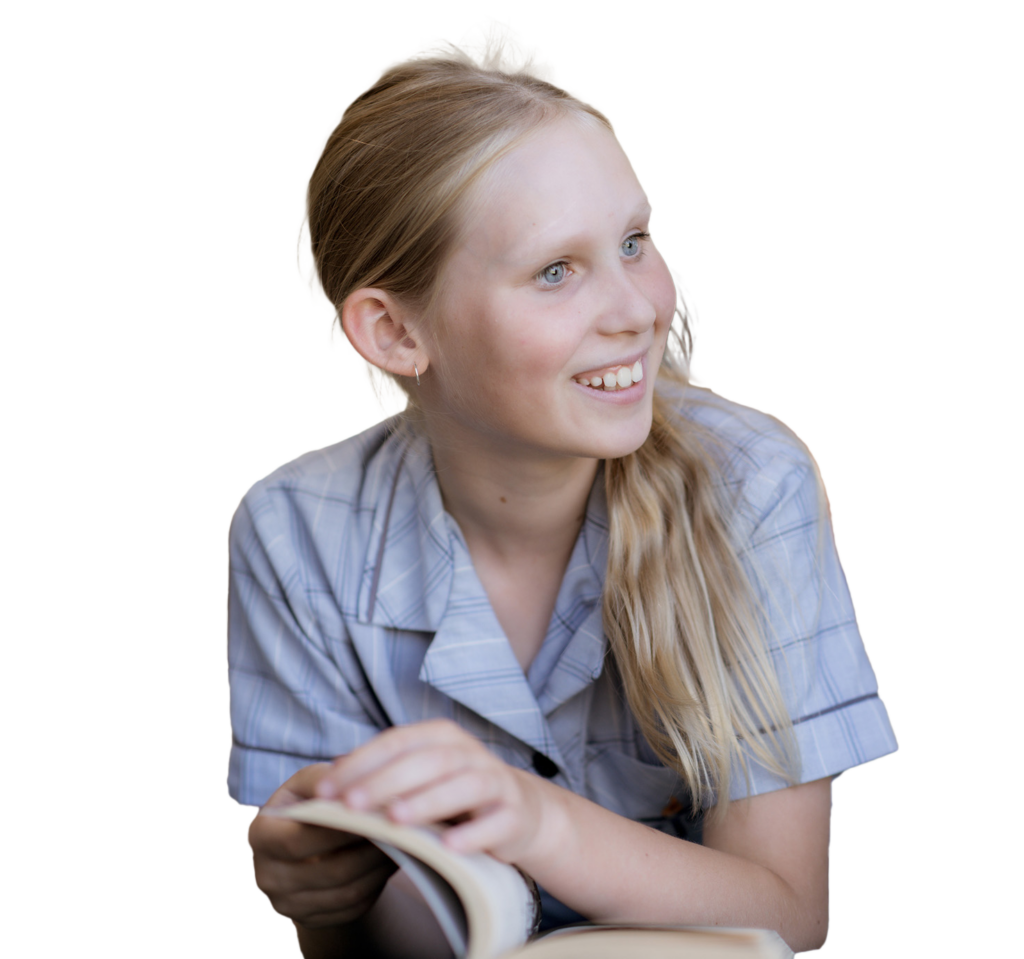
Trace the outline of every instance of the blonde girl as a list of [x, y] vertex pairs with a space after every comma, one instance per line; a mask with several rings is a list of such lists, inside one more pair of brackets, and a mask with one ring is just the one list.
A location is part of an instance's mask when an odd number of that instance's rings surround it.
[[[488, 851], [538, 880], [550, 924], [571, 918], [774, 928], [796, 951], [820, 947], [827, 930], [831, 777], [896, 747], [855, 623], [812, 459], [777, 421], [688, 385], [686, 316], [672, 347], [677, 291], [649, 232], [650, 205], [604, 115], [545, 82], [452, 55], [401, 63], [353, 103], [328, 141], [309, 185], [308, 218], [318, 276], [353, 347], [373, 366], [396, 378], [410, 398], [404, 415], [284, 467], [250, 490], [234, 519], [231, 542], [232, 795], [249, 804], [328, 796], [409, 824], [443, 823], [452, 849]], [[334, 833], [257, 816], [250, 831], [258, 882], [278, 910], [293, 919], [306, 957], [364, 953], [365, 928], [393, 868], [370, 845]]]

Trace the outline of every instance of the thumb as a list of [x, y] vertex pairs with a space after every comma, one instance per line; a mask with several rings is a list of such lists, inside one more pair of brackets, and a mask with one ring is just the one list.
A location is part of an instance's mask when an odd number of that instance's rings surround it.
[[288, 805], [315, 797], [315, 787], [332, 767], [332, 763], [322, 762], [302, 768], [276, 790], [267, 802], [263, 808]]

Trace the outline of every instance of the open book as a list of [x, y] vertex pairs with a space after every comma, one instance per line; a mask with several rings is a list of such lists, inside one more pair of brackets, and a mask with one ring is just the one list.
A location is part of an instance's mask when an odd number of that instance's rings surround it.
[[540, 910], [535, 886], [516, 869], [485, 854], [461, 855], [444, 847], [436, 830], [396, 825], [382, 816], [354, 811], [337, 802], [312, 800], [288, 806], [267, 808], [262, 813], [366, 836], [403, 869], [427, 902], [458, 959], [647, 959], [791, 959], [793, 954], [776, 933], [758, 930], [687, 927], [624, 926], [570, 926], [534, 938]]

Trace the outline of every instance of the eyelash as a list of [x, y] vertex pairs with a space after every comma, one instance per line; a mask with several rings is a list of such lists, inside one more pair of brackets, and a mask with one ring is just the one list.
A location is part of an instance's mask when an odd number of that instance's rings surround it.
[[[623, 241], [623, 245], [629, 240], [634, 239], [640, 242], [640, 246], [636, 254], [629, 258], [635, 261], [643, 257], [645, 251], [642, 242], [650, 238], [650, 233], [642, 231], [630, 235]], [[552, 268], [560, 266], [568, 270], [568, 265], [566, 261], [562, 260], [549, 264], [536, 274], [535, 279], [538, 281], [543, 282], [545, 274]], [[561, 281], [557, 284], [544, 284], [550, 287], [556, 288], [561, 285]]]

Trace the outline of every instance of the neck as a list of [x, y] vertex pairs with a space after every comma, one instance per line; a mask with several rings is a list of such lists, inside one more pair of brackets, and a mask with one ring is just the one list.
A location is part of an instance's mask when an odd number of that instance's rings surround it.
[[563, 556], [566, 562], [583, 522], [587, 500], [600, 462], [596, 459], [562, 456], [524, 456], [519, 451], [503, 454], [487, 447], [456, 448], [443, 443], [437, 444], [431, 436], [433, 454], [440, 488], [446, 508], [458, 523], [473, 556], [481, 549], [496, 559], [511, 562], [531, 556]]

